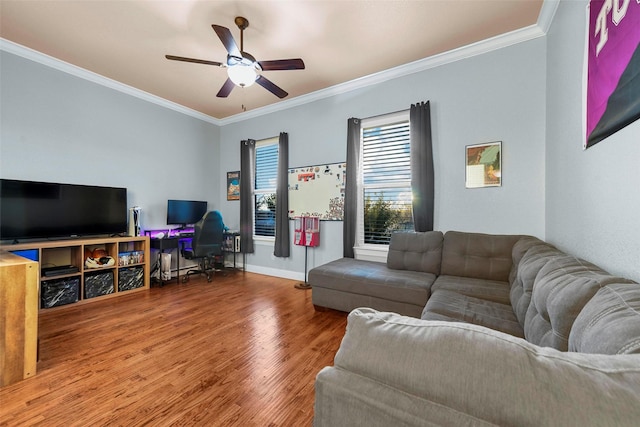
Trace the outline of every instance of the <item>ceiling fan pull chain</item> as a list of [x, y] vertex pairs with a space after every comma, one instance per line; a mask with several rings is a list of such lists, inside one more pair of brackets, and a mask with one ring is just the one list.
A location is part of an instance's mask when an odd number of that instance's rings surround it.
[[[242, 102], [241, 106], [242, 112], [246, 112], [247, 110], [245, 104], [246, 99], [245, 98], [245, 90], [242, 90]], [[243, 87], [242, 89], [244, 89]]]

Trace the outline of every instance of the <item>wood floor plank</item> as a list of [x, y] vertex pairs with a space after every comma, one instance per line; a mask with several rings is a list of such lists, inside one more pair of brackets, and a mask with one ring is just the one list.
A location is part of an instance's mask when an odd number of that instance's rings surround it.
[[311, 303], [311, 291], [294, 289], [295, 281], [248, 273], [217, 276], [211, 284], [204, 279], [193, 278], [186, 284], [171, 284], [145, 292], [40, 314], [39, 328], [40, 354], [36, 376], [0, 389], [0, 426], [201, 426], [308, 426], [312, 423], [315, 375], [322, 367], [332, 364], [346, 327], [346, 314], [333, 311], [316, 312]]

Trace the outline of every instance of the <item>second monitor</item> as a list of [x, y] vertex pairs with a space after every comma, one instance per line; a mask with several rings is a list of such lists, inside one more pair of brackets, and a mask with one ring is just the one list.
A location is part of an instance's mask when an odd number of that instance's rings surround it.
[[182, 228], [195, 224], [200, 220], [207, 211], [208, 202], [204, 201], [175, 200], [169, 199], [167, 205], [167, 225], [177, 225]]

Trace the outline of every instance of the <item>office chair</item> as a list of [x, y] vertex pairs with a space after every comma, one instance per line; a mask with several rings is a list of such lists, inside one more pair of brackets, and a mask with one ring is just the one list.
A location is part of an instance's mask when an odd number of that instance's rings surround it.
[[182, 280], [184, 283], [188, 281], [190, 275], [197, 274], [205, 274], [208, 282], [211, 282], [215, 270], [216, 258], [223, 257], [223, 240], [224, 224], [221, 214], [217, 211], [209, 211], [194, 225], [194, 234], [190, 249], [186, 247], [185, 242], [182, 242], [181, 254], [185, 259], [196, 260], [198, 263], [198, 269], [189, 270]]

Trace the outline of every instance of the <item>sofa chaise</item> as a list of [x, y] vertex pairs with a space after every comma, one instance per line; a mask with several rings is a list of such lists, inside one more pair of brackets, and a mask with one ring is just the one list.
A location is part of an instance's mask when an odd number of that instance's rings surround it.
[[611, 275], [595, 265], [565, 253], [533, 236], [479, 234], [452, 231], [451, 232], [401, 233], [393, 235], [386, 264], [342, 258], [309, 271], [314, 306], [350, 311], [346, 333], [332, 367], [325, 367], [317, 376], [314, 426], [321, 426], [532, 425], [638, 425], [640, 418], [640, 285], [624, 278]]

